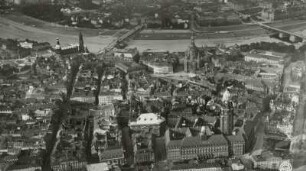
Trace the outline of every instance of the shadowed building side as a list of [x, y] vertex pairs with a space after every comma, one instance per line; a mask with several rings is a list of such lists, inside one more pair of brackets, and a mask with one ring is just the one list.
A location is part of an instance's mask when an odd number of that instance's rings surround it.
[[[301, 84], [300, 95], [299, 99], [300, 98], [298, 107], [296, 111], [296, 115], [293, 127], [293, 137], [291, 142], [290, 151], [294, 153], [306, 152], [306, 123], [305, 125], [306, 119], [305, 121], [306, 109], [306, 74], [304, 71]], [[305, 61], [306, 63], [306, 59], [305, 57]]]

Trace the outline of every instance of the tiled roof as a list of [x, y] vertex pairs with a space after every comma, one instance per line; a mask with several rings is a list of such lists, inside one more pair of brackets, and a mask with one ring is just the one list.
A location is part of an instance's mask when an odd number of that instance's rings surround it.
[[227, 136], [227, 138], [231, 143], [244, 142], [245, 142], [244, 138], [243, 138], [242, 134], [236, 134], [238, 135], [233, 135]]
[[112, 149], [110, 150], [106, 150], [100, 154], [101, 159], [103, 160], [107, 160], [117, 158], [123, 158], [123, 149]]
[[214, 145], [226, 145], [227, 143], [227, 141], [224, 136], [220, 134], [221, 135], [214, 135], [210, 136], [207, 140], [201, 139], [201, 137], [200, 136], [192, 137], [187, 137], [183, 139], [182, 146], [184, 148], [199, 146]]
[[168, 144], [168, 146], [167, 144], [168, 149], [179, 148], [181, 147], [182, 140], [171, 140]]

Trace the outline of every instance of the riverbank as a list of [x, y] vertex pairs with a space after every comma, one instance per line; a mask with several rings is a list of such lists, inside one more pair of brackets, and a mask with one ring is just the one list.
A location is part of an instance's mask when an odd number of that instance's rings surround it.
[[[126, 30], [101, 30], [99, 31], [104, 33], [101, 35], [98, 30], [94, 29], [77, 28], [60, 26], [61, 25], [55, 25], [36, 19], [18, 14], [11, 14], [0, 17], [0, 37], [4, 38], [19, 39], [28, 39], [45, 42], [50, 42], [53, 47], [56, 42], [56, 38], [59, 38], [61, 43], [63, 46], [76, 43], [78, 42], [78, 35], [81, 30], [84, 36], [84, 41], [90, 52], [96, 53], [106, 47], [107, 45], [126, 32]], [[155, 51], [168, 51], [173, 52], [175, 51], [182, 52], [186, 50], [190, 43], [191, 30], [143, 30], [141, 33], [128, 43], [128, 47], [132, 48], [136, 47], [142, 52], [148, 49]], [[237, 27], [239, 26], [232, 26], [227, 29], [237, 31], [233, 31], [218, 33], [200, 33], [196, 34], [196, 42], [197, 46], [214, 46], [217, 44], [223, 44], [229, 46], [237, 44], [248, 44], [254, 42], [264, 41], [269, 42], [281, 42], [278, 40], [269, 38], [265, 31], [257, 26], [251, 26], [244, 26], [239, 29]], [[282, 25], [285, 27], [305, 36], [306, 38], [306, 22], [297, 23], [297, 21], [289, 22], [277, 23], [275, 24], [279, 26]], [[217, 27], [221, 30], [225, 27]]]
[[[190, 38], [186, 39], [174, 40], [131, 40], [129, 43], [128, 48], [136, 48], [141, 52], [148, 50], [153, 51], [160, 51], [179, 52], [183, 52], [187, 49], [190, 44]], [[255, 36], [251, 37], [247, 37], [231, 38], [207, 39], [196, 39], [195, 42], [197, 46], [215, 46], [219, 44], [223, 44], [227, 46], [231, 46], [237, 44], [237, 45], [244, 44], [250, 44], [250, 43], [263, 41], [268, 42], [281, 42], [280, 40], [269, 38], [268, 36], [264, 36], [258, 37], [259, 36]]]

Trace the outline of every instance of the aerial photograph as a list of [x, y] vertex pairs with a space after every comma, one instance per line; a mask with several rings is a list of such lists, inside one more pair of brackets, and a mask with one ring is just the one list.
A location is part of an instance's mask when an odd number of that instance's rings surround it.
[[0, 0], [0, 171], [306, 171], [306, 0]]

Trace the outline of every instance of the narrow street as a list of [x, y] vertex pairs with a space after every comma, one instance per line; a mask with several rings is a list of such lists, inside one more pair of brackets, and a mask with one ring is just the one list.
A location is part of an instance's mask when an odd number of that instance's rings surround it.
[[253, 152], [257, 151], [258, 150], [262, 149], [264, 140], [265, 132], [265, 119], [266, 113], [259, 113], [256, 117], [255, 119], [257, 123], [256, 126], [255, 132], [256, 142], [253, 148]]

